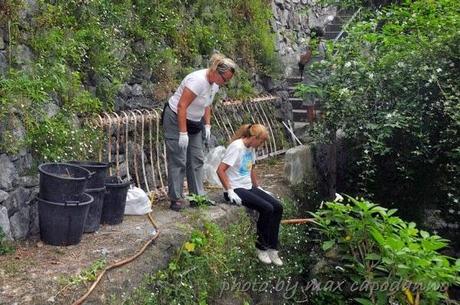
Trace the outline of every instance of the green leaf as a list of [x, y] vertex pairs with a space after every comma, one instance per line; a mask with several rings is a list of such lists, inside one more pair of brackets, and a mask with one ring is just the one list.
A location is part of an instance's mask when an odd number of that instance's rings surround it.
[[368, 260], [380, 260], [381, 258], [381, 256], [379, 254], [375, 253], [369, 253], [371, 254], [366, 255], [365, 259]]
[[335, 244], [335, 240], [331, 240], [323, 242], [322, 247], [323, 251], [326, 251], [332, 248]]
[[385, 240], [383, 236], [377, 229], [373, 228], [370, 231], [371, 234], [375, 241], [380, 245], [384, 245], [385, 241]]
[[427, 232], [422, 230], [421, 229], [420, 234], [423, 238], [427, 238], [431, 235]]
[[404, 246], [404, 242], [398, 239], [391, 237], [386, 240], [386, 244], [392, 248], [392, 249], [396, 251], [401, 250]]
[[363, 305], [374, 305], [370, 300], [361, 298], [355, 298], [354, 300]]

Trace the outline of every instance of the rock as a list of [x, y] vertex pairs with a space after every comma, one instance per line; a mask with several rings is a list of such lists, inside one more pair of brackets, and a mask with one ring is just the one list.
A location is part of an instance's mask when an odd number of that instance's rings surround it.
[[0, 190], [0, 203], [4, 202], [7, 198], [8, 200], [9, 194], [7, 192]]
[[280, 9], [284, 10], [284, 1], [282, 0], [275, 0], [275, 5], [277, 5]]
[[441, 210], [429, 209], [425, 209], [424, 218], [425, 216], [424, 222], [424, 226], [429, 228], [433, 230], [441, 230], [446, 228], [447, 226], [447, 222], [443, 219]]
[[120, 88], [118, 94], [120, 98], [126, 99], [132, 96], [131, 91], [131, 86], [126, 83], [124, 83]]
[[0, 188], [2, 190], [11, 190], [13, 186], [13, 182], [14, 183], [18, 176], [17, 170], [6, 154], [1, 154], [3, 155], [0, 155]]
[[48, 103], [43, 104], [42, 109], [44, 111], [46, 118], [51, 118], [58, 114], [60, 110], [60, 108], [57, 104], [52, 101], [46, 102]]
[[133, 97], [126, 100], [125, 107], [130, 108], [128, 109], [145, 108], [152, 108], [157, 105], [158, 105], [158, 103], [151, 99], [141, 96], [137, 97]]
[[6, 207], [0, 205], [0, 227], [3, 231], [4, 232], [6, 237], [8, 240], [12, 240], [12, 238], [10, 226], [10, 222], [8, 216], [8, 212], [6, 208]]
[[39, 226], [38, 204], [38, 200], [33, 200], [29, 206], [30, 206], [29, 215], [30, 216], [29, 229], [28, 235], [30, 236], [34, 236], [38, 235], [40, 231]]
[[36, 0], [25, 0], [27, 1], [23, 1], [23, 5], [22, 8], [19, 13], [20, 19], [24, 22], [30, 22], [31, 17], [32, 17], [37, 13], [39, 8], [38, 4]]
[[39, 176], [35, 175], [37, 176], [24, 176], [20, 177], [17, 179], [17, 183], [18, 185], [26, 188], [30, 188], [35, 187], [39, 185]]
[[[24, 175], [25, 173], [29, 173], [33, 166], [33, 158], [31, 154], [25, 149], [21, 149], [21, 150], [18, 156], [17, 160], [14, 161], [17, 171], [19, 175]], [[18, 185], [20, 181], [15, 181], [14, 186]]]
[[14, 214], [22, 208], [20, 207], [26, 206], [30, 198], [31, 191], [26, 189], [22, 187], [19, 187], [11, 193], [10, 194], [8, 198], [3, 202], [3, 206], [7, 208], [8, 212], [8, 214], [10, 217]]
[[20, 210], [10, 217], [11, 232], [12, 234], [13, 239], [17, 240], [21, 240], [26, 238], [29, 232], [30, 214], [30, 207], [28, 206], [24, 206], [20, 208]]
[[285, 159], [285, 164], [284, 168], [285, 176], [288, 180], [291, 185], [296, 185], [302, 183], [304, 179], [308, 179], [314, 181], [316, 180], [316, 176], [314, 170], [313, 161], [313, 157], [312, 148], [308, 145], [302, 145], [290, 149], [286, 152]]
[[138, 84], [134, 84], [132, 87], [132, 91], [131, 91], [133, 96], [137, 96], [135, 97], [141, 96], [143, 95], [143, 91], [142, 86]]
[[6, 73], [8, 69], [8, 63], [7, 58], [5, 54], [7, 52], [4, 52], [0, 51], [0, 76], [4, 76]]
[[29, 47], [23, 44], [21, 44], [14, 48], [14, 57], [17, 64], [22, 66], [26, 66], [31, 64], [33, 60], [33, 54]]

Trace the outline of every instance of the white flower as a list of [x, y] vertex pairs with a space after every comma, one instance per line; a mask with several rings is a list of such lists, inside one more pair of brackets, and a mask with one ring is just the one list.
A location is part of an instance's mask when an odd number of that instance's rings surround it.
[[437, 68], [436, 71], [437, 73], [438, 71], [438, 73], [442, 71], [442, 69], [441, 68]]
[[335, 197], [334, 201], [337, 202], [342, 202], [344, 198], [339, 194], [337, 193], [335, 193]]
[[351, 62], [346, 62], [344, 66], [347, 68], [349, 68], [351, 66]]

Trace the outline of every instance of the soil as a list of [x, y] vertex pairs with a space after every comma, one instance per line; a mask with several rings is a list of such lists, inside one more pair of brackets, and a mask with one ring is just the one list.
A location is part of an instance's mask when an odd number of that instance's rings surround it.
[[[46, 245], [36, 237], [20, 242], [15, 243], [16, 251], [11, 254], [0, 256], [0, 305], [11, 304], [26, 305], [35, 304], [70, 304], [83, 295], [92, 283], [79, 280], [80, 284], [71, 284], [72, 280], [75, 282], [80, 274], [98, 260], [105, 259], [108, 265], [131, 256], [139, 250], [156, 232], [149, 220], [146, 216], [125, 216], [123, 223], [115, 226], [104, 225], [95, 233], [83, 235], [82, 241], [77, 245], [63, 247]], [[179, 214], [168, 209], [168, 202], [164, 201], [154, 203], [152, 216], [162, 233], [154, 245], [147, 248], [146, 252], [133, 262], [117, 269], [109, 271], [104, 277], [100, 284], [84, 304], [118, 304], [141, 282], [143, 275], [164, 267], [176, 250], [187, 239], [188, 233], [195, 226], [202, 215], [223, 225], [236, 221], [241, 208], [220, 203], [223, 199], [221, 189], [208, 187], [208, 197], [220, 204], [205, 209], [189, 208]], [[281, 197], [289, 196], [289, 189], [283, 177], [283, 163], [278, 159], [263, 162], [256, 166], [261, 186]]]

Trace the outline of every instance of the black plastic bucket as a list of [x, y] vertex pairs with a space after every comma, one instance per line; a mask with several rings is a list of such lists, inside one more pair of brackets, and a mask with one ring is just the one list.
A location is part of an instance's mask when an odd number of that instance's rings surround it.
[[84, 233], [89, 233], [94, 232], [99, 229], [100, 225], [103, 203], [105, 191], [105, 187], [95, 189], [88, 189], [84, 191], [94, 197], [94, 201], [90, 206], [84, 227]]
[[63, 163], [47, 163], [39, 165], [38, 169], [40, 173], [39, 196], [42, 199], [48, 201], [61, 203], [69, 201], [78, 201], [79, 196], [83, 193], [86, 187], [87, 179], [91, 177], [92, 173], [86, 169], [73, 164]]
[[105, 182], [106, 192], [104, 197], [104, 201], [101, 219], [101, 223], [113, 225], [122, 223], [123, 219], [126, 202], [127, 194], [131, 182], [122, 182], [120, 178], [115, 176], [105, 178]]
[[108, 169], [110, 167], [110, 163], [99, 162], [87, 161], [70, 161], [69, 163], [77, 165], [86, 169], [90, 171], [90, 172], [94, 172], [94, 175], [90, 178], [88, 179], [86, 187], [88, 189], [94, 189], [103, 188], [104, 186], [104, 179], [105, 179], [107, 175]]
[[60, 246], [74, 245], [80, 243], [83, 232], [83, 229], [90, 205], [93, 201], [93, 196], [84, 193], [78, 196], [77, 201], [63, 203], [51, 202], [37, 197], [38, 203], [39, 223], [41, 240], [46, 243], [51, 245]]

